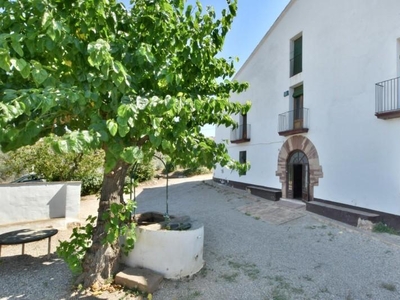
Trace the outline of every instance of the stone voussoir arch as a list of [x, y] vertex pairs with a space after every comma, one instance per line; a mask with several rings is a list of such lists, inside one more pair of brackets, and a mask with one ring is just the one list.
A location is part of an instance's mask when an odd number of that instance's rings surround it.
[[304, 152], [308, 159], [309, 163], [309, 199], [311, 202], [314, 198], [314, 186], [318, 186], [319, 182], [319, 179], [323, 177], [322, 167], [320, 166], [318, 153], [313, 143], [307, 138], [303, 136], [293, 136], [286, 140], [282, 146], [279, 153], [278, 160], [278, 164], [276, 174], [282, 184], [282, 197], [287, 199], [287, 161], [290, 155], [293, 151], [298, 150]]

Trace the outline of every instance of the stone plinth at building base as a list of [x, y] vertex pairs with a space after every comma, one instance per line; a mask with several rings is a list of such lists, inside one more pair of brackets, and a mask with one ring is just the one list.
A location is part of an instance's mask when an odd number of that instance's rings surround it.
[[156, 290], [163, 279], [162, 275], [147, 269], [141, 268], [127, 268], [117, 274], [115, 278], [115, 283], [116, 283], [131, 289], [136, 288], [141, 291], [149, 293], [153, 293]]

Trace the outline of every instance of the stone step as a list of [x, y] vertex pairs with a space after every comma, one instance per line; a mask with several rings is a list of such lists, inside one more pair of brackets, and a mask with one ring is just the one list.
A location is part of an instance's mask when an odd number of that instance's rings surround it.
[[115, 283], [126, 287], [130, 289], [134, 289], [135, 288], [143, 292], [152, 293], [157, 290], [159, 286], [163, 279], [163, 275], [155, 272], [148, 269], [136, 267], [134, 268], [127, 268], [120, 272], [115, 276]]
[[306, 204], [306, 203], [300, 200], [296, 200], [283, 198], [279, 198], [281, 199], [277, 202], [277, 205], [286, 207], [294, 209], [300, 209], [305, 208]]
[[326, 203], [316, 201], [306, 202], [306, 210], [341, 222], [343, 222], [353, 226], [357, 226], [359, 219], [371, 221], [373, 223], [379, 222], [380, 216], [379, 214], [373, 213], [368, 212], [352, 208], [342, 207], [342, 206]]

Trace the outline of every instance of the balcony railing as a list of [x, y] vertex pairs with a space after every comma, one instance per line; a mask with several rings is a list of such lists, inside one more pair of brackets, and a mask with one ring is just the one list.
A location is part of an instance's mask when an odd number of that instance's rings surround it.
[[376, 82], [375, 89], [375, 115], [379, 118], [384, 119], [388, 119], [400, 117], [400, 77], [396, 78], [377, 83]]
[[249, 142], [251, 138], [251, 125], [247, 124], [248, 125], [241, 125], [231, 131], [231, 139], [230, 137], [231, 143], [240, 143]]
[[300, 109], [294, 110], [283, 113], [279, 115], [278, 133], [282, 136], [287, 136], [295, 134], [300, 133], [308, 132], [309, 128], [309, 110], [306, 108], [302, 108]]

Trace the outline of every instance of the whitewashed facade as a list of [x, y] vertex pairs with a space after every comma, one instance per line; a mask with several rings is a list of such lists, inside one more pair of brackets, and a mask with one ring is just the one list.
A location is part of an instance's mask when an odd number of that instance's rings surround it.
[[251, 168], [244, 177], [225, 168], [217, 167], [214, 173], [214, 180], [270, 188], [282, 189], [282, 198], [297, 198], [306, 201], [323, 200], [400, 216], [400, 113], [400, 86], [397, 79], [400, 75], [400, 0], [292, 0], [285, 9], [236, 75], [235, 80], [248, 82], [250, 86], [246, 92], [232, 96], [232, 101], [244, 102], [248, 100], [252, 101], [252, 108], [245, 117], [235, 116], [243, 126], [232, 133], [232, 129], [220, 127], [216, 129], [216, 142], [229, 140], [228, 149], [232, 158], [245, 160], [251, 163]]

